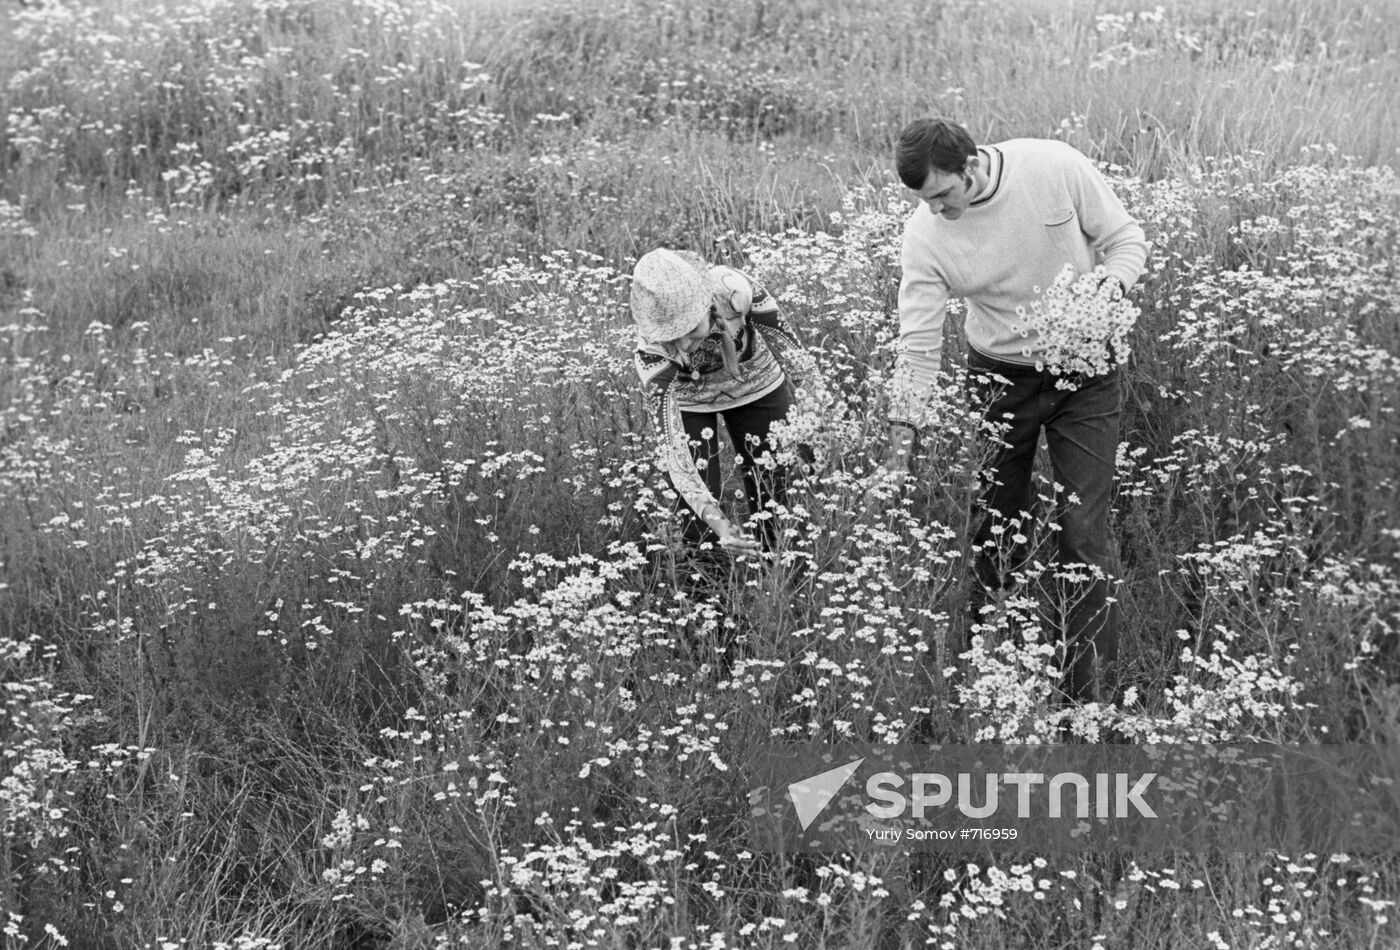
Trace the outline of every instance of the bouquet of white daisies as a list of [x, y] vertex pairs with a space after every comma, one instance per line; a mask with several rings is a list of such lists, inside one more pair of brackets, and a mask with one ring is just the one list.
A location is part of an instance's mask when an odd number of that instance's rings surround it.
[[1018, 307], [1017, 313], [1025, 322], [1021, 329], [1023, 337], [1035, 330], [1039, 345], [1038, 351], [1028, 347], [1024, 353], [1037, 359], [1037, 369], [1048, 368], [1060, 378], [1056, 382], [1057, 388], [1074, 390], [1081, 378], [1103, 375], [1125, 362], [1131, 350], [1129, 336], [1140, 314], [1140, 309], [1120, 293], [1122, 285], [1101, 266], [1077, 276], [1072, 266], [1067, 264], [1044, 293], [1030, 308]]

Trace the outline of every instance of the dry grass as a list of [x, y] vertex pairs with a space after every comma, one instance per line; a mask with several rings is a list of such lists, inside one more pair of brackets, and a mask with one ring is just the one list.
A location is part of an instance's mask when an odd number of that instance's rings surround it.
[[[1034, 604], [1019, 604], [977, 651], [950, 657], [946, 634], [965, 621], [965, 524], [977, 460], [966, 418], [939, 432], [922, 484], [871, 521], [855, 514], [880, 437], [903, 195], [888, 186], [889, 144], [903, 120], [938, 110], [964, 119], [979, 138], [1058, 134], [1105, 162], [1156, 241], [1133, 365], [1117, 519], [1125, 563], [1123, 603], [1142, 709], [1081, 716], [1081, 733], [1120, 721], [1142, 736], [1378, 741], [1396, 736], [1397, 480], [1396, 111], [1400, 14], [1389, 6], [1274, 0], [1252, 11], [1202, 0], [1145, 12], [1109, 4], [564, 2], [170, 2], [156, 7], [70, 2], [2, 14], [0, 63], [0, 670], [6, 682], [0, 904], [15, 913], [6, 940], [44, 947], [49, 924], [82, 946], [298, 947], [499, 945], [740, 946], [1382, 946], [1394, 942], [1395, 861], [1388, 856], [1140, 856], [967, 861], [906, 855], [826, 861], [743, 856], [739, 780], [713, 767], [773, 738], [1038, 737], [1057, 729]], [[738, 572], [697, 598], [674, 551], [628, 358], [624, 273], [638, 252], [665, 242], [744, 264], [763, 274], [817, 349], [840, 401], [797, 421], [820, 447], [825, 479], [799, 511], [820, 589], [794, 601], [783, 571]], [[963, 668], [963, 690], [938, 675], [951, 662]]]

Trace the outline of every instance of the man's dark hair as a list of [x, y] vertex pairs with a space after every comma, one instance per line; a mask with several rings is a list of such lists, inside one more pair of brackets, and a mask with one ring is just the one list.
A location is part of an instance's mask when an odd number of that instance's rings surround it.
[[949, 174], [963, 174], [968, 158], [977, 155], [976, 144], [964, 128], [944, 119], [919, 119], [908, 124], [901, 132], [896, 150], [896, 170], [902, 182], [913, 191], [922, 188], [932, 168]]

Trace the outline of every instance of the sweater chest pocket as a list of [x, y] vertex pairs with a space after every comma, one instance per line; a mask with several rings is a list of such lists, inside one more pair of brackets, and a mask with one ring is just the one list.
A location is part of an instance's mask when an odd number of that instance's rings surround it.
[[1076, 271], [1088, 270], [1092, 265], [1088, 245], [1074, 208], [1068, 205], [1054, 208], [1042, 214], [1046, 247], [1057, 263], [1057, 267], [1067, 263], [1073, 264]]

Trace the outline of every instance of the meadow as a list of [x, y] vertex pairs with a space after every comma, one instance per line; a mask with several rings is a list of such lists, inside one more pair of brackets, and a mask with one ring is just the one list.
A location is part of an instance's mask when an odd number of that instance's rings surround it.
[[[10, 948], [874, 947], [1385, 947], [1400, 943], [1394, 854], [778, 855], [749, 850], [746, 751], [774, 742], [1043, 742], [1057, 739], [1400, 742], [1400, 180], [1400, 7], [1333, 0], [987, 3], [970, 0], [611, 0], [49, 0], [0, 7], [0, 668], [0, 935]], [[1153, 241], [1131, 361], [1115, 516], [1132, 703], [1056, 709], [1055, 634], [1027, 596], [982, 621], [968, 616], [967, 540], [977, 476], [976, 421], [963, 406], [956, 314], [935, 427], [910, 488], [861, 505], [885, 445], [885, 394], [895, 347], [899, 230], [912, 205], [890, 170], [893, 138], [904, 121], [933, 113], [963, 120], [976, 138], [1061, 137], [1097, 160]], [[695, 582], [680, 548], [631, 360], [626, 278], [635, 257], [658, 245], [692, 249], [761, 276], [809, 343], [829, 385], [799, 406], [786, 438], [815, 446], [819, 478], [793, 498], [786, 551]], [[1056, 570], [1041, 556], [1029, 570], [1052, 589]], [[1051, 543], [1043, 511], [1031, 540]]]

